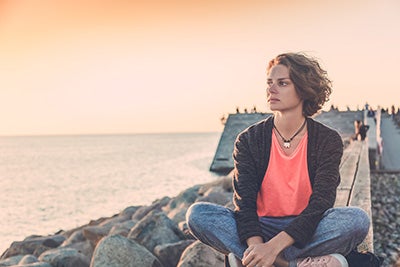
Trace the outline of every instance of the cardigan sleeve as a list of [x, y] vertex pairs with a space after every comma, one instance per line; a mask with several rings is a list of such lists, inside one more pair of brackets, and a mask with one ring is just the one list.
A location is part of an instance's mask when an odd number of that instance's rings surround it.
[[233, 154], [234, 164], [233, 187], [234, 191], [233, 197], [233, 201], [235, 208], [235, 218], [237, 225], [239, 238], [242, 243], [245, 243], [248, 238], [254, 236], [262, 236], [262, 232], [259, 223], [257, 212], [257, 207], [256, 203], [258, 191], [260, 186], [257, 180], [257, 171], [255, 159], [252, 155], [249, 145], [249, 132], [244, 132], [239, 135], [235, 142], [234, 150]]
[[343, 152], [343, 145], [341, 137], [336, 131], [330, 130], [329, 132], [322, 133], [320, 136], [321, 140], [317, 142], [316, 153], [316, 157], [312, 160], [316, 160], [316, 167], [312, 193], [308, 204], [301, 214], [294, 219], [284, 231], [294, 238], [296, 247], [304, 247], [307, 242], [310, 241], [323, 215], [326, 210], [333, 207], [336, 197], [336, 189], [340, 182], [339, 166]]

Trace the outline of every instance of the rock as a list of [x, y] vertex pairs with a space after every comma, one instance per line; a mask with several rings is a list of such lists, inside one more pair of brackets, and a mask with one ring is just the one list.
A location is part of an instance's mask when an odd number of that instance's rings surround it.
[[130, 212], [126, 211], [126, 215], [117, 215], [110, 218], [104, 220], [97, 225], [93, 226], [86, 226], [82, 231], [83, 236], [90, 241], [93, 247], [96, 247], [97, 243], [105, 236], [107, 236], [112, 228], [116, 225], [127, 221], [130, 220]]
[[200, 195], [204, 195], [209, 189], [216, 188], [221, 188], [223, 191], [232, 193], [233, 192], [232, 179], [232, 175], [227, 175], [209, 183], [202, 185], [199, 189], [198, 194]]
[[180, 208], [187, 207], [194, 203], [198, 195], [199, 188], [201, 187], [200, 185], [196, 185], [179, 193], [175, 198], [171, 199], [167, 206], [166, 205], [165, 211], [169, 212], [170, 211], [176, 208]]
[[[20, 264], [19, 263], [18, 267], [54, 267], [48, 263], [44, 262], [35, 262], [37, 263], [23, 264], [22, 265]], [[16, 265], [15, 267], [17, 267]]]
[[137, 221], [129, 220], [126, 221], [122, 223], [119, 223], [115, 224], [111, 229], [108, 234], [111, 235], [115, 235], [117, 234], [127, 237], [131, 229], [136, 225]]
[[184, 235], [179, 229], [176, 223], [169, 219], [164, 212], [153, 210], [135, 225], [130, 232], [128, 236], [129, 239], [133, 239], [135, 240], [152, 252], [154, 248], [158, 245], [169, 243], [174, 243], [185, 239]]
[[224, 255], [218, 252], [206, 245], [198, 241], [197, 241], [185, 249], [181, 256], [180, 260], [177, 267], [190, 267], [194, 266], [199, 267], [207, 267], [211, 266], [216, 267], [225, 267], [224, 260]]
[[181, 222], [185, 221], [185, 217], [186, 213], [188, 207], [184, 207], [180, 208], [176, 208], [167, 213], [167, 216], [173, 221], [177, 224], [181, 223]]
[[19, 262], [18, 264], [21, 265], [34, 263], [38, 262], [38, 259], [33, 255], [25, 255]]
[[42, 245], [38, 246], [34, 251], [33, 254], [35, 257], [39, 257], [40, 255], [46, 251], [53, 249], [53, 248]]
[[130, 215], [129, 217], [126, 215], [116, 215], [112, 217], [107, 219], [97, 225], [106, 228], [108, 228], [109, 231], [115, 224], [124, 222], [132, 218], [131, 217]]
[[155, 246], [154, 253], [161, 262], [162, 263], [164, 267], [173, 267], [177, 266], [180, 257], [183, 251], [190, 245], [194, 242], [196, 241], [192, 240], [184, 240], [174, 243], [167, 244]]
[[106, 226], [88, 226], [84, 228], [82, 232], [84, 237], [90, 241], [93, 247], [96, 247], [97, 243], [105, 236], [107, 235], [111, 228], [110, 228]]
[[198, 193], [200, 186], [201, 185], [197, 185], [195, 186], [190, 188], [183, 191], [174, 198], [168, 203], [168, 205], [163, 208], [163, 211], [166, 212], [167, 216], [177, 224], [185, 220], [185, 216], [187, 208], [192, 204], [195, 202], [199, 195]]
[[162, 211], [160, 210], [171, 201], [169, 197], [165, 197], [160, 200], [156, 200], [152, 205], [148, 206], [143, 206], [138, 209], [132, 216], [131, 219], [134, 221], [138, 221], [145, 217], [148, 213], [154, 210]]
[[137, 210], [143, 206], [131, 206], [126, 208], [118, 215], [124, 217], [125, 217], [129, 219], [130, 219]]
[[383, 173], [371, 173], [371, 190], [372, 212], [374, 239], [374, 253], [384, 258], [385, 260], [382, 266], [396, 266], [400, 256], [400, 222], [399, 218], [400, 202], [400, 173]]
[[224, 206], [225, 205], [229, 203], [232, 199], [232, 195], [231, 193], [227, 194], [225, 192], [217, 191], [216, 190], [211, 188], [209, 191], [207, 191], [205, 195], [196, 199], [196, 202], [208, 202], [213, 203]]
[[90, 259], [76, 250], [71, 248], [57, 248], [55, 249], [49, 250], [40, 255], [39, 260], [40, 261], [46, 262], [54, 266], [61, 267], [89, 267], [90, 263]]
[[94, 251], [94, 248], [89, 240], [85, 240], [83, 241], [82, 241], [74, 243], [64, 246], [61, 247], [66, 248], [71, 248], [76, 250], [80, 253], [91, 259]]
[[61, 247], [64, 247], [74, 243], [85, 241], [86, 239], [83, 234], [83, 233], [82, 229], [79, 229], [71, 234], [61, 245]]
[[6, 266], [10, 266], [17, 265], [21, 259], [25, 256], [21, 255], [15, 255], [13, 256], [12, 256], [6, 259], [0, 260], [0, 267]]
[[11, 245], [2, 256], [1, 259], [8, 258], [15, 255], [20, 255], [33, 254], [35, 250], [39, 247], [43, 246], [49, 248], [49, 246], [52, 248], [56, 247], [65, 241], [65, 237], [61, 235], [54, 235], [52, 236], [32, 236], [28, 237], [22, 241], [17, 241], [12, 243]]
[[96, 248], [91, 262], [90, 267], [137, 267], [141, 266], [158, 267], [162, 267], [161, 263], [160, 263], [156, 257], [145, 248], [133, 240], [130, 240], [122, 236], [118, 235], [113, 235], [105, 237], [101, 240]]

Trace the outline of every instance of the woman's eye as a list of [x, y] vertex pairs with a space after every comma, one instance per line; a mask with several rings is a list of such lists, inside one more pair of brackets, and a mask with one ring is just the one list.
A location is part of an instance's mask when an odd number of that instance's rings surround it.
[[283, 81], [280, 81], [279, 84], [280, 86], [284, 86], [288, 85], [288, 83]]

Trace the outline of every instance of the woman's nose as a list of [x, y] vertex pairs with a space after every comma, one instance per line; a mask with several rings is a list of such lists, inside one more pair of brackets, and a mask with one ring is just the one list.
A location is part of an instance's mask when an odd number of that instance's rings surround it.
[[267, 88], [267, 93], [275, 93], [276, 91], [276, 84], [274, 83], [272, 83], [268, 85]]

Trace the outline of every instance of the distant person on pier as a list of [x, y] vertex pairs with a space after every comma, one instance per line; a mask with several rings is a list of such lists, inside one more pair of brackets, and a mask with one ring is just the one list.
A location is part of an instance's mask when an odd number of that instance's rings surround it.
[[395, 120], [396, 110], [395, 111], [395, 107], [393, 104], [391, 107], [391, 111], [392, 119]]
[[367, 114], [367, 116], [372, 118], [375, 117], [375, 112], [372, 107], [369, 107]]
[[359, 120], [357, 120], [354, 122], [355, 126], [355, 133], [354, 140], [365, 140], [367, 134], [368, 128], [369, 130], [369, 125], [366, 125]]
[[237, 136], [233, 154], [234, 159], [233, 194], [234, 210], [210, 203], [194, 203], [187, 212], [187, 221], [189, 229], [194, 236], [202, 242], [227, 255], [230, 266], [263, 267], [324, 266], [331, 267], [348, 266], [345, 257], [363, 241], [369, 231], [370, 219], [362, 209], [355, 207], [334, 207], [337, 187], [340, 181], [339, 167], [343, 151], [343, 145], [341, 137], [336, 131], [312, 119], [311, 116], [320, 110], [331, 94], [331, 82], [317, 60], [301, 53], [287, 53], [279, 55], [270, 61], [267, 70], [267, 101], [274, 115], [251, 126]]
[[227, 118], [226, 119], [225, 115], [221, 115], [223, 116], [220, 118], [221, 123], [224, 125], [226, 124]]

